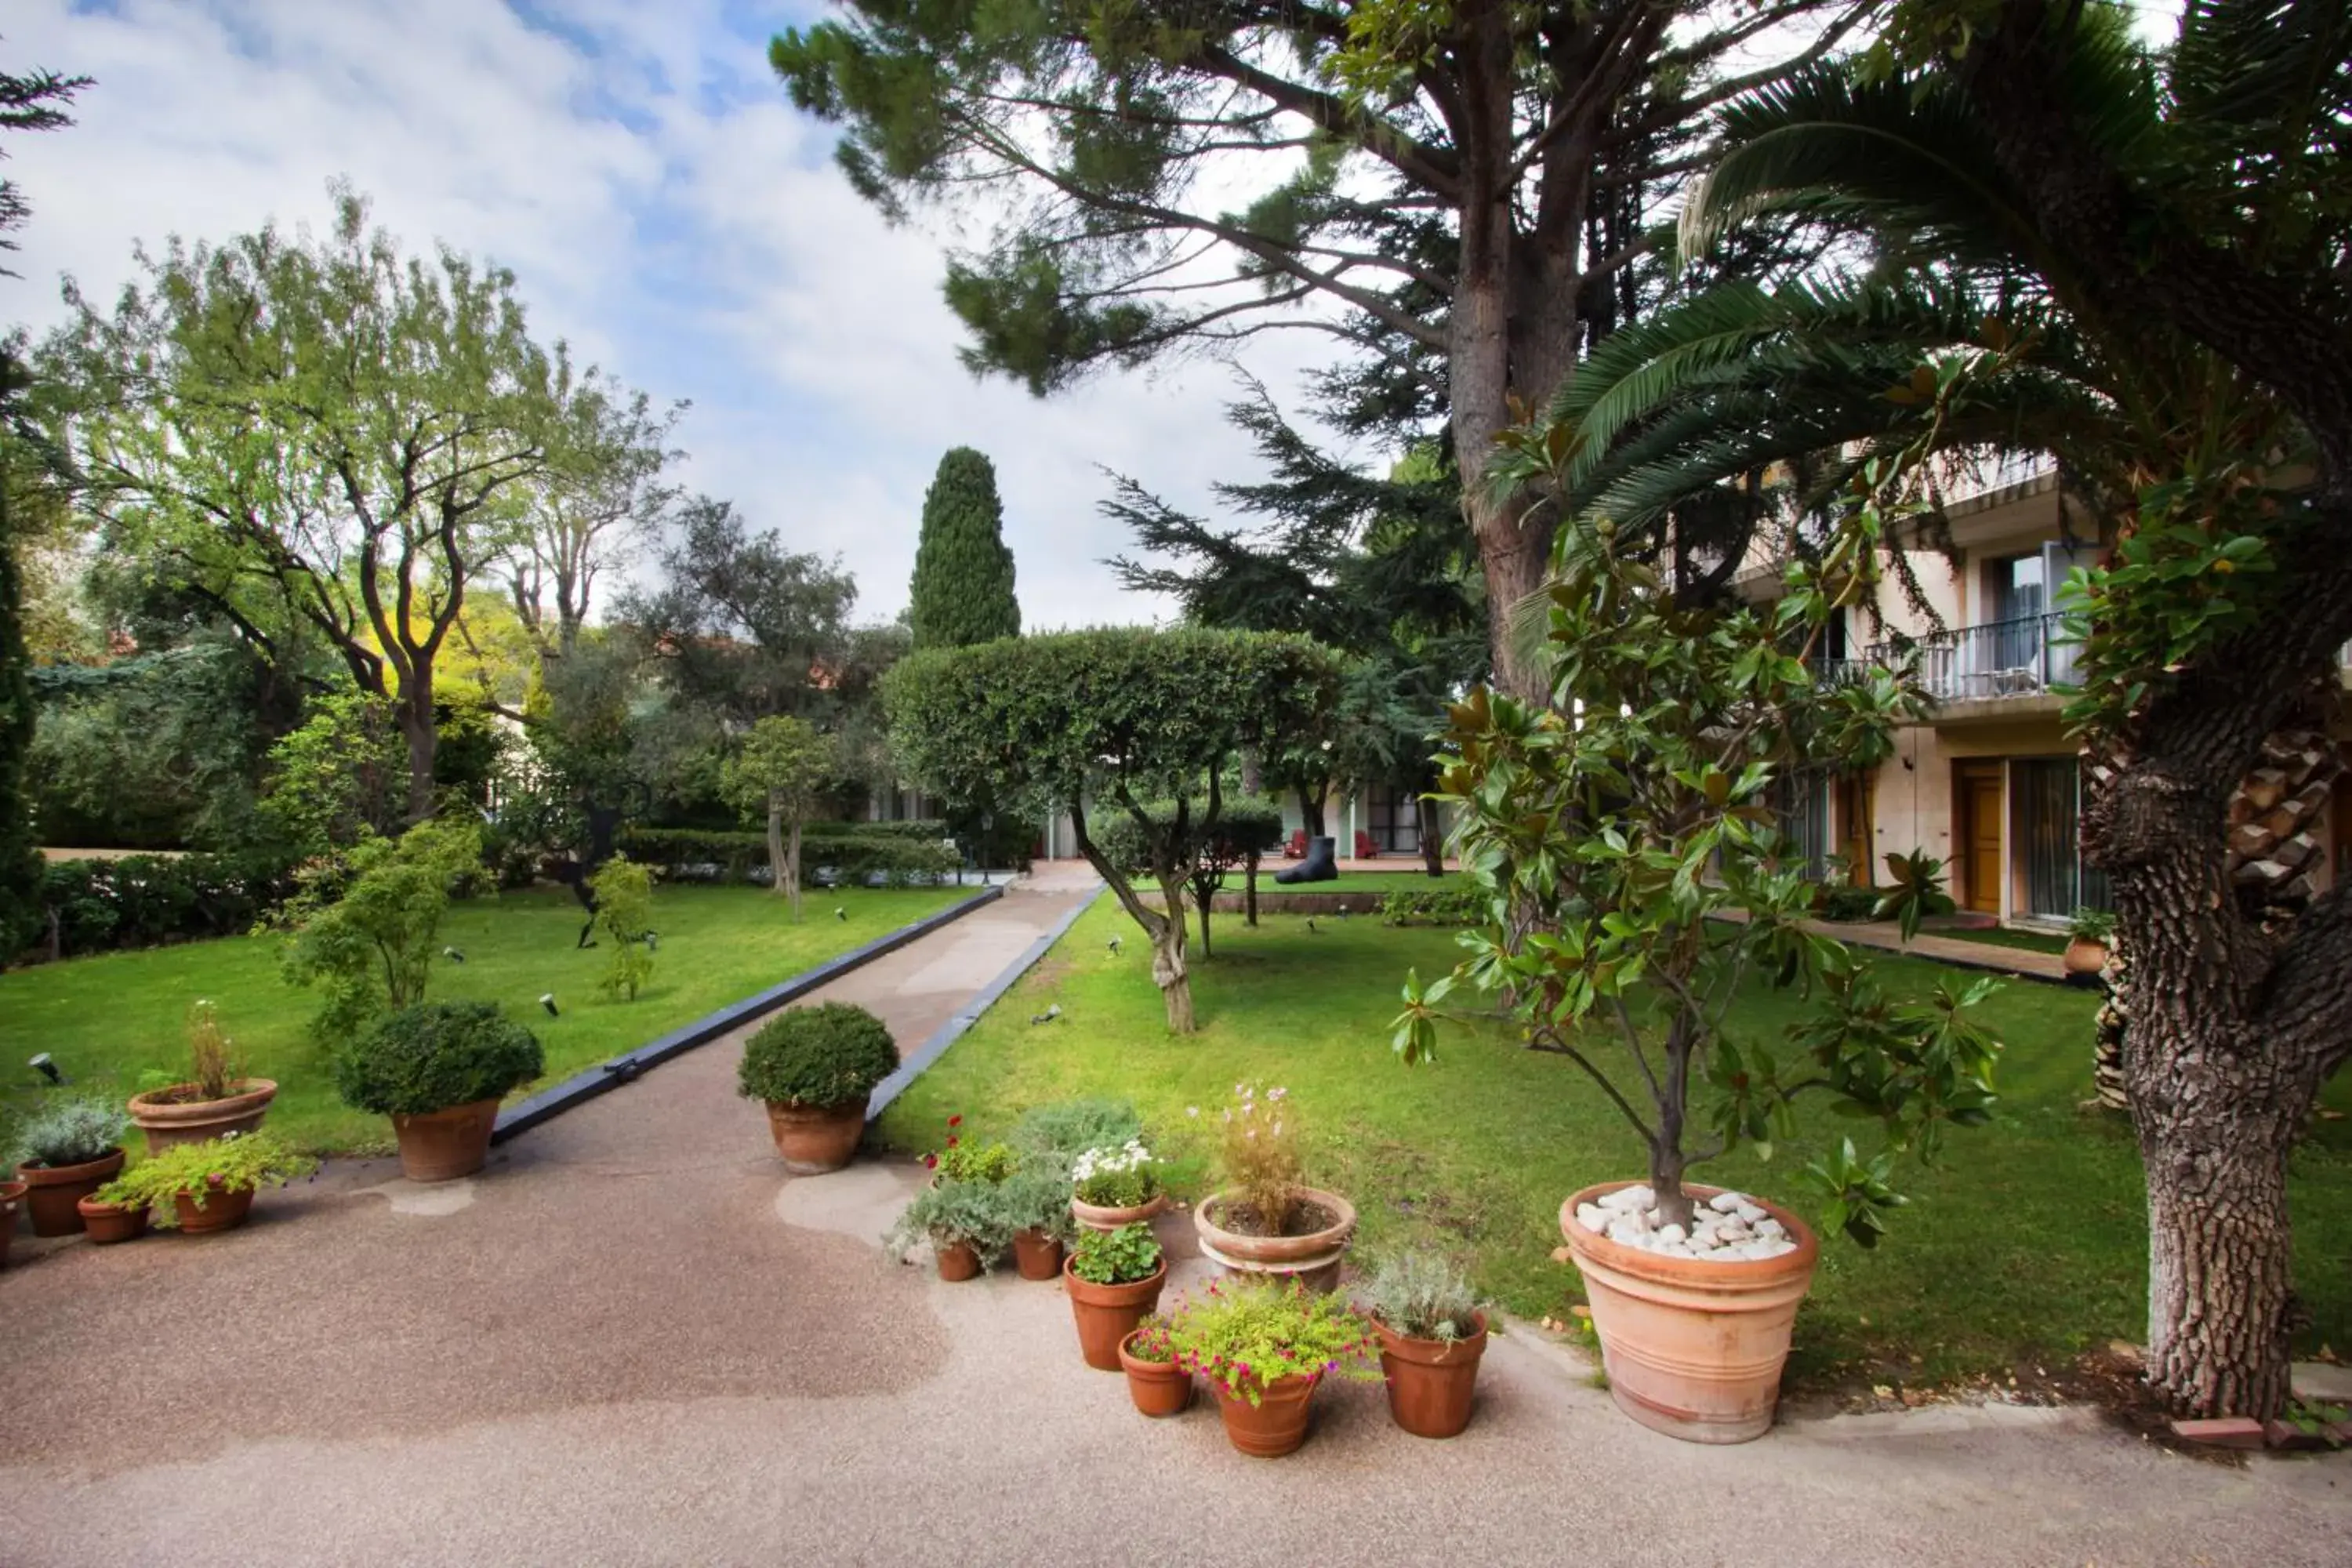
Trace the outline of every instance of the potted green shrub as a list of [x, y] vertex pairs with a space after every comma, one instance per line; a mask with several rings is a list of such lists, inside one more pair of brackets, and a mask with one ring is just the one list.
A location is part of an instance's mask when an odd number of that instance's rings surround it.
[[1298, 1282], [1258, 1277], [1210, 1287], [1204, 1296], [1187, 1299], [1171, 1319], [1170, 1343], [1178, 1363], [1205, 1378], [1217, 1396], [1228, 1439], [1237, 1450], [1257, 1457], [1276, 1457], [1297, 1450], [1307, 1436], [1314, 1392], [1327, 1374], [1371, 1379], [1370, 1325], [1342, 1300]]
[[1104, 1371], [1120, 1371], [1119, 1345], [1146, 1315], [1155, 1310], [1169, 1271], [1161, 1247], [1148, 1225], [1138, 1222], [1110, 1231], [1083, 1230], [1062, 1269], [1084, 1360], [1088, 1366]]
[[1092, 1146], [1080, 1152], [1068, 1166], [1072, 1192], [1067, 1205], [1077, 1225], [1097, 1231], [1111, 1231], [1131, 1224], [1147, 1222], [1168, 1206], [1170, 1197], [1160, 1184], [1156, 1159], [1139, 1136], [1130, 1136], [1120, 1143]]
[[1003, 1182], [941, 1176], [918, 1193], [885, 1238], [890, 1256], [903, 1262], [918, 1244], [927, 1240], [932, 1247], [940, 1279], [952, 1283], [973, 1279], [1001, 1258], [1010, 1245], [1013, 1224]]
[[77, 1204], [122, 1170], [126, 1156], [121, 1145], [131, 1123], [125, 1110], [108, 1100], [92, 1096], [71, 1096], [48, 1099], [18, 1128], [15, 1155], [17, 1178], [25, 1184], [33, 1233], [38, 1237], [68, 1236], [84, 1228]]
[[259, 1188], [278, 1185], [316, 1170], [316, 1162], [298, 1152], [273, 1133], [232, 1133], [201, 1142], [177, 1144], [133, 1167], [102, 1187], [93, 1196], [102, 1204], [151, 1213], [155, 1226], [198, 1234], [230, 1229], [244, 1223]]
[[1363, 1286], [1360, 1301], [1379, 1344], [1392, 1419], [1400, 1427], [1417, 1436], [1445, 1439], [1464, 1431], [1471, 1415], [1477, 1370], [1486, 1342], [1487, 1322], [1465, 1278], [1445, 1259], [1426, 1253], [1406, 1252], [1384, 1259]]
[[2113, 912], [2086, 907], [2075, 909], [2068, 923], [2068, 943], [2061, 959], [2067, 974], [2097, 976], [2109, 961], [2110, 948], [2116, 923]]
[[331, 1073], [341, 1099], [353, 1108], [391, 1118], [404, 1173], [413, 1182], [449, 1181], [479, 1171], [486, 1160], [499, 1102], [510, 1091], [541, 1075], [544, 1062], [539, 1040], [527, 1027], [504, 1016], [494, 1003], [478, 1002], [424, 1002], [387, 1015], [332, 1058]]
[[789, 1172], [799, 1175], [838, 1170], [853, 1158], [865, 1126], [867, 1103], [874, 1089], [898, 1066], [898, 1049], [886, 1026], [875, 1015], [852, 1004], [832, 1003], [788, 1009], [763, 1025], [746, 1044], [739, 1069], [739, 1094], [765, 1102], [775, 1144]]
[[1242, 1084], [1218, 1122], [1221, 1166], [1225, 1185], [1195, 1206], [1194, 1221], [1203, 1252], [1234, 1276], [1262, 1275], [1296, 1278], [1317, 1291], [1333, 1288], [1357, 1215], [1350, 1203], [1338, 1194], [1304, 1184], [1302, 1139], [1297, 1111], [1286, 1089]]
[[1077, 1228], [1070, 1210], [1067, 1184], [1059, 1169], [1024, 1163], [1006, 1183], [1005, 1198], [1013, 1227], [1011, 1238], [1017, 1271], [1024, 1280], [1051, 1280], [1060, 1278], [1066, 1245], [1075, 1238]]
[[1168, 1320], [1156, 1312], [1147, 1315], [1119, 1343], [1119, 1361], [1127, 1377], [1131, 1400], [1140, 1414], [1156, 1418], [1179, 1415], [1191, 1405], [1194, 1388], [1192, 1373], [1177, 1360]]
[[231, 1133], [251, 1132], [260, 1126], [278, 1087], [274, 1080], [248, 1076], [234, 1052], [233, 1039], [223, 1030], [214, 1004], [201, 998], [190, 1006], [187, 1029], [190, 1071], [185, 1081], [164, 1084], [132, 1096], [127, 1107], [131, 1120], [144, 1134], [151, 1156], [178, 1144], [212, 1141]]

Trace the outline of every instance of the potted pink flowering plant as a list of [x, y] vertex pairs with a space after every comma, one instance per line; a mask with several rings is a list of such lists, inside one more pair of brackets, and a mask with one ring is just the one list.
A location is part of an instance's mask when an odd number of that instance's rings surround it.
[[1226, 1287], [1212, 1284], [1203, 1298], [1185, 1300], [1171, 1319], [1168, 1342], [1176, 1364], [1205, 1378], [1217, 1396], [1229, 1441], [1242, 1453], [1274, 1458], [1297, 1449], [1307, 1436], [1314, 1391], [1328, 1374], [1375, 1381], [1380, 1375], [1370, 1362], [1374, 1342], [1368, 1321], [1338, 1298], [1309, 1289], [1300, 1281], [1249, 1279]]

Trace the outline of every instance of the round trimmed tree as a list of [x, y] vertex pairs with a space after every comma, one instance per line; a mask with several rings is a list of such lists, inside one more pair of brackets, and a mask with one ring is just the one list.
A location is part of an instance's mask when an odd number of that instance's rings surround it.
[[925, 499], [916, 563], [910, 587], [909, 618], [915, 649], [963, 647], [1020, 635], [1021, 625], [1013, 555], [1002, 540], [1003, 511], [992, 460], [973, 448], [959, 447], [943, 456]]
[[[1184, 888], [1200, 838], [1224, 818], [1223, 771], [1244, 750], [1263, 751], [1318, 729], [1334, 703], [1339, 677], [1339, 656], [1311, 639], [1286, 634], [1125, 627], [1055, 634], [918, 653], [893, 669], [884, 682], [895, 747], [912, 778], [953, 801], [986, 798], [1070, 817], [1079, 849], [1149, 937], [1171, 1030], [1187, 1033], [1195, 1026], [1185, 962]], [[1111, 813], [1128, 821], [1137, 835], [1140, 866], [1106, 853], [1096, 834]], [[1155, 878], [1163, 907], [1155, 910], [1138, 894], [1129, 874], [1139, 868]], [[1165, 814], [1148, 809], [1157, 800], [1173, 803]]]

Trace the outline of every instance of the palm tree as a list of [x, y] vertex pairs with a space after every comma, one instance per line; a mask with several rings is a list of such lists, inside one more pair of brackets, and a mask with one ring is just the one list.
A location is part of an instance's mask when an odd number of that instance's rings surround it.
[[[2112, 884], [2137, 1001], [2123, 1068], [2148, 1184], [2151, 1254], [2148, 1377], [2179, 1409], [2273, 1415], [2287, 1399], [2291, 1247], [2284, 1170], [2326, 1077], [2352, 1052], [2352, 889], [2339, 887], [2298, 908], [2263, 898], [2224, 837], [2266, 752], [2336, 758], [2306, 728], [2333, 651], [2352, 635], [2352, 403], [2340, 408], [2323, 357], [2278, 348], [2278, 300], [2305, 301], [2305, 331], [2331, 345], [2346, 334], [2344, 265], [2352, 253], [2352, 179], [2343, 156], [2352, 86], [2346, 8], [2286, 0], [2190, 0], [2174, 46], [2143, 48], [2119, 9], [2000, 0], [1965, 57], [1911, 69], [1846, 61], [1752, 93], [1727, 111], [1729, 150], [1695, 189], [1681, 223], [1685, 255], [1756, 221], [1813, 225], [1846, 238], [1812, 276], [1715, 289], [1607, 340], [1540, 421], [1513, 437], [1502, 475], [1549, 474], [1555, 504], [1644, 529], [1661, 549], [1736, 498], [1786, 520], [1829, 502], [1846, 483], [1903, 480], [1931, 494], [1939, 459], [2000, 450], [2047, 450], [2113, 550], [2084, 586], [2081, 692], [2066, 710], [2090, 763], [2084, 847]], [[2234, 279], [2235, 300], [2182, 282], [2199, 277]]]

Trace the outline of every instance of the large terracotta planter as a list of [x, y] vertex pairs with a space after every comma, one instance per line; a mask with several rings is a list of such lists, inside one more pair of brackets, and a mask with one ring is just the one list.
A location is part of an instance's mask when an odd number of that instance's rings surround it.
[[983, 1271], [977, 1249], [968, 1242], [940, 1243], [934, 1241], [935, 1262], [939, 1278], [946, 1282], [964, 1282], [978, 1277]]
[[121, 1171], [127, 1156], [119, 1147], [95, 1161], [67, 1166], [19, 1165], [16, 1173], [27, 1189], [26, 1205], [30, 1212], [32, 1230], [37, 1237], [50, 1237], [72, 1235], [84, 1228], [76, 1205]]
[[[1624, 1414], [1654, 1429], [1689, 1441], [1725, 1444], [1754, 1439], [1770, 1427], [1796, 1310], [1808, 1289], [1818, 1257], [1818, 1240], [1796, 1215], [1762, 1199], [1754, 1200], [1782, 1226], [1797, 1247], [1774, 1258], [1717, 1262], [1666, 1257], [1612, 1241], [1578, 1223], [1576, 1210], [1633, 1182], [1592, 1185], [1573, 1194], [1561, 1207], [1560, 1226], [1584, 1279], [1612, 1396]], [[1685, 1184], [1695, 1201], [1711, 1197], [1723, 1189]]]
[[1193, 1218], [1203, 1253], [1235, 1277], [1294, 1278], [1318, 1293], [1328, 1293], [1337, 1284], [1340, 1263], [1358, 1217], [1348, 1199], [1319, 1189], [1301, 1188], [1298, 1196], [1337, 1216], [1333, 1223], [1309, 1234], [1280, 1237], [1252, 1236], [1227, 1229], [1217, 1219], [1232, 1194], [1222, 1191], [1202, 1201], [1193, 1210]]
[[23, 1205], [26, 1188], [23, 1182], [0, 1182], [0, 1267], [4, 1267], [16, 1230], [18, 1210]]
[[861, 1100], [835, 1107], [807, 1107], [772, 1101], [765, 1102], [774, 1142], [789, 1173], [795, 1174], [824, 1173], [841, 1169], [852, 1161], [865, 1129], [866, 1100]]
[[2093, 940], [2077, 937], [2070, 939], [2062, 955], [2062, 967], [2068, 976], [2095, 976], [2106, 966], [2110, 952], [2105, 944]]
[[1087, 1204], [1073, 1196], [1071, 1206], [1073, 1216], [1081, 1226], [1103, 1232], [1114, 1231], [1132, 1223], [1146, 1223], [1167, 1209], [1171, 1200], [1165, 1192], [1156, 1194], [1144, 1205], [1127, 1207], [1108, 1207]]
[[173, 1194], [180, 1229], [185, 1234], [197, 1235], [224, 1231], [243, 1225], [256, 1198], [256, 1188], [231, 1190], [214, 1185], [200, 1206], [193, 1193], [185, 1191]]
[[1295, 1451], [1303, 1444], [1309, 1426], [1312, 1400], [1318, 1380], [1314, 1373], [1300, 1373], [1282, 1378], [1262, 1388], [1260, 1403], [1255, 1406], [1213, 1382], [1228, 1440], [1235, 1449], [1254, 1457], [1279, 1457]]
[[1148, 1314], [1156, 1310], [1169, 1268], [1164, 1257], [1156, 1270], [1144, 1280], [1102, 1286], [1081, 1279], [1073, 1272], [1072, 1264], [1065, 1262], [1062, 1275], [1065, 1289], [1069, 1298], [1083, 1358], [1090, 1368], [1114, 1372], [1121, 1370], [1120, 1345]]
[[1059, 1276], [1064, 1259], [1064, 1247], [1059, 1238], [1041, 1230], [1024, 1229], [1013, 1233], [1013, 1245], [1017, 1272], [1022, 1279], [1034, 1281], [1050, 1280]]
[[480, 1170], [486, 1162], [499, 1102], [496, 1097], [426, 1113], [391, 1115], [404, 1177], [415, 1183], [435, 1183], [460, 1178]]
[[1370, 1322], [1379, 1343], [1391, 1415], [1396, 1425], [1412, 1435], [1433, 1438], [1454, 1437], [1466, 1427], [1472, 1412], [1478, 1365], [1487, 1341], [1486, 1315], [1475, 1314], [1476, 1332], [1454, 1342], [1411, 1338], [1396, 1332], [1375, 1318]]
[[94, 1245], [110, 1245], [134, 1239], [145, 1234], [149, 1227], [150, 1215], [148, 1208], [100, 1203], [91, 1196], [78, 1200], [77, 1210], [89, 1239]]
[[1193, 1379], [1191, 1372], [1171, 1361], [1157, 1362], [1140, 1360], [1132, 1352], [1133, 1331], [1120, 1342], [1118, 1351], [1119, 1363], [1126, 1373], [1131, 1399], [1139, 1412], [1155, 1419], [1178, 1415], [1189, 1408], [1193, 1397]]
[[131, 1097], [127, 1109], [134, 1123], [145, 1133], [150, 1156], [179, 1144], [208, 1141], [226, 1134], [249, 1132], [260, 1127], [278, 1086], [266, 1078], [237, 1080], [236, 1092], [215, 1100], [184, 1098], [198, 1090], [195, 1084], [179, 1084]]

